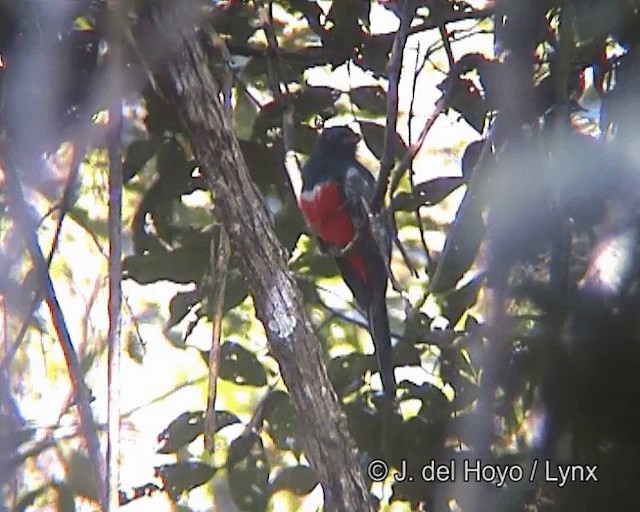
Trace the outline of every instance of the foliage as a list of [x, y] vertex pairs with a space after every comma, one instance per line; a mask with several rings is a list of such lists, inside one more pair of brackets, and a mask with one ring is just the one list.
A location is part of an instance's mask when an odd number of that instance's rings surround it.
[[[201, 25], [212, 68], [222, 84], [231, 72], [235, 126], [247, 165], [272, 214], [276, 233], [286, 250], [319, 338], [325, 343], [325, 361], [365, 465], [376, 458], [416, 476], [431, 459], [440, 464], [481, 459], [487, 464], [522, 468], [527, 477], [500, 487], [490, 482], [460, 485], [461, 474], [444, 482], [385, 480], [386, 495], [412, 509], [448, 510], [452, 499], [462, 510], [551, 511], [630, 509], [638, 502], [639, 411], [638, 268], [638, 153], [633, 153], [640, 107], [634, 96], [639, 85], [640, 5], [637, 1], [510, 2], [530, 15], [529, 30], [518, 33], [518, 14], [508, 10], [503, 24], [497, 13], [454, 0], [419, 2], [412, 33], [421, 40], [415, 74], [432, 76], [473, 33], [494, 32], [506, 54], [493, 58], [467, 46], [440, 83], [444, 113], [478, 134], [457, 149], [461, 163], [456, 177], [426, 173], [430, 157], [422, 153], [406, 174], [394, 174], [388, 202], [402, 245], [418, 272], [413, 277], [399, 257], [393, 265], [406, 294], [391, 293], [396, 365], [403, 368], [396, 407], [389, 407], [375, 385], [376, 359], [362, 350], [363, 331], [345, 300], [335, 303], [337, 269], [306, 234], [284, 166], [283, 114], [293, 109], [294, 150], [305, 159], [316, 145], [318, 122], [355, 122], [372, 161], [382, 158], [387, 105], [385, 76], [395, 33], [373, 32], [374, 15], [396, 22], [399, 2], [280, 0], [270, 6], [279, 49], [267, 47], [255, 1], [211, 2], [214, 14]], [[154, 481], [121, 494], [123, 504], [163, 491], [188, 511], [190, 491], [213, 481], [216, 494], [224, 481], [237, 510], [266, 510], [283, 494], [294, 510], [318, 483], [305, 458], [297, 432], [301, 422], [264, 347], [238, 261], [232, 256], [226, 279], [220, 377], [225, 408], [216, 415], [216, 440], [223, 448], [212, 456], [192, 447], [204, 432], [203, 410], [184, 410], [158, 435], [158, 454], [173, 457], [172, 463], [156, 465]], [[148, 79], [162, 64], [146, 53], [148, 2], [130, 2], [123, 76], [142, 113], [123, 154], [126, 191], [136, 201], [127, 226], [131, 250], [124, 259], [124, 278], [143, 284], [180, 283], [169, 302], [165, 328], [181, 351], [192, 350], [212, 314], [210, 262], [218, 228], [188, 136], [181, 131], [177, 109], [158, 94]], [[0, 123], [25, 184], [56, 204], [68, 176], [40, 170], [40, 154], [52, 154], [66, 141], [83, 148], [101, 128], [91, 117], [108, 107], [103, 96], [92, 94], [108, 76], [100, 57], [101, 41], [108, 35], [104, 2], [83, 1], [58, 16], [58, 27], [44, 23], [48, 10], [36, 1], [0, 0]], [[77, 498], [95, 501], [95, 492], [86, 480], [88, 460], [75, 444], [54, 436], [36, 438], [19, 411], [27, 390], [19, 387], [18, 371], [34, 372], [27, 359], [35, 337], [28, 337], [14, 362], [4, 349], [0, 387], [0, 484], [9, 510], [26, 510], [33, 503], [74, 511]], [[0, 173], [0, 266], [13, 270], [0, 277], [4, 314], [13, 319], [4, 331], [4, 346], [17, 337], [21, 320], [39, 325], [27, 307], [36, 291], [19, 245], [11, 212], [5, 209], [4, 175]], [[535, 459], [543, 463], [597, 465], [598, 484], [576, 481], [562, 487], [540, 472], [528, 483]], [[12, 484], [28, 481], [26, 462], [55, 449], [66, 470], [64, 480], [47, 473], [43, 485], [16, 490]], [[76, 205], [69, 204], [69, 217], [104, 242], [104, 221], [82, 203], [90, 196], [85, 175]], [[312, 76], [341, 68], [366, 72], [368, 85], [317, 85]], [[415, 132], [392, 134], [396, 166], [416, 141]], [[450, 226], [437, 224], [437, 212], [465, 189]], [[82, 349], [86, 369], [102, 354], [102, 347]], [[440, 252], [429, 246], [434, 231], [447, 236]], [[272, 91], [274, 67], [287, 91]], [[585, 115], [591, 96], [597, 97], [597, 117]], [[95, 160], [82, 172], [98, 174]], [[248, 408], [233, 397], [252, 397]], [[404, 77], [414, 74], [405, 57]], [[29, 57], [45, 49], [42, 60]], [[147, 354], [135, 356], [145, 365]]]

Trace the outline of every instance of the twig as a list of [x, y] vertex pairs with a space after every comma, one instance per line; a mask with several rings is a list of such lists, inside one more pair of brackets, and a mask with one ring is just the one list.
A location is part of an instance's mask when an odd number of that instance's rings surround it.
[[268, 81], [276, 104], [284, 104], [282, 125], [285, 160], [285, 170], [292, 190], [297, 201], [302, 188], [301, 165], [293, 149], [295, 144], [294, 107], [287, 84], [283, 84], [280, 78], [282, 63], [279, 45], [273, 25], [272, 3], [268, 10], [262, 0], [253, 0], [255, 4], [268, 45], [268, 50], [266, 54]]
[[486, 8], [484, 9], [473, 9], [465, 11], [448, 13], [446, 17], [442, 18], [429, 18], [428, 21], [410, 28], [409, 33], [410, 35], [437, 28], [442, 25], [459, 21], [488, 18], [494, 15], [494, 8]]
[[212, 316], [212, 342], [208, 362], [209, 379], [207, 401], [204, 424], [204, 437], [205, 449], [212, 454], [214, 450], [214, 435], [216, 430], [215, 415], [215, 405], [217, 393], [217, 380], [219, 375], [220, 359], [220, 347], [222, 331], [222, 322], [224, 314], [224, 304], [226, 284], [230, 254], [229, 239], [225, 228], [221, 224], [218, 242], [216, 245], [212, 237], [211, 248], [211, 277], [213, 281], [211, 286]]
[[441, 36], [444, 48], [446, 53], [449, 66], [449, 73], [453, 70], [455, 66], [455, 60], [453, 54], [452, 48], [449, 35], [445, 23], [442, 23], [438, 28]]
[[[409, 107], [408, 120], [408, 141], [411, 146], [413, 139], [413, 131], [412, 127], [414, 116], [414, 107], [417, 90], [417, 80], [420, 73], [424, 67], [427, 61], [426, 54], [421, 64], [419, 61], [420, 53], [420, 44], [418, 43], [416, 50], [416, 54], [414, 66], [414, 72], [412, 86], [412, 93]], [[415, 209], [415, 215], [420, 234], [421, 242], [427, 262], [427, 268], [431, 268], [432, 262], [428, 247], [426, 240], [422, 216], [420, 206]], [[410, 173], [409, 173], [411, 189], [413, 193], [415, 189], [415, 173], [413, 167], [413, 158], [410, 165]], [[417, 276], [417, 271], [413, 269], [413, 273]], [[398, 244], [399, 247], [404, 247]], [[392, 214], [394, 219], [396, 217]], [[408, 261], [408, 258], [404, 258]]]
[[382, 207], [384, 198], [388, 188], [388, 183], [393, 163], [393, 156], [395, 152], [395, 141], [398, 112], [398, 89], [401, 73], [404, 50], [416, 7], [415, 0], [404, 0], [400, 26], [395, 36], [388, 68], [388, 79], [389, 83], [387, 97], [386, 121], [380, 171], [371, 203], [371, 209], [374, 214], [378, 213]]
[[415, 142], [410, 144], [402, 160], [391, 173], [391, 181], [390, 190], [392, 194], [396, 190], [404, 172], [409, 168], [413, 160], [423, 144], [430, 130], [439, 116], [447, 107], [454, 84], [454, 80], [450, 80], [444, 93], [436, 103], [434, 111], [429, 118]]
[[80, 418], [81, 430], [92, 465], [93, 475], [101, 504], [105, 502], [106, 494], [104, 474], [104, 462], [102, 458], [97, 431], [91, 409], [88, 390], [85, 383], [77, 354], [74, 348], [64, 316], [61, 309], [35, 229], [33, 225], [15, 164], [10, 158], [6, 141], [0, 147], [0, 166], [5, 172], [9, 203], [13, 213], [13, 217], [24, 238], [35, 269], [44, 292], [46, 302], [50, 311], [52, 322], [65, 357], [73, 391]]
[[[74, 142], [74, 154], [69, 173], [61, 201], [57, 206], [52, 208], [44, 217], [59, 209], [59, 216], [51, 246], [47, 260], [47, 270], [51, 267], [52, 260], [59, 244], [60, 236], [63, 223], [72, 205], [75, 191], [75, 186], [84, 154], [85, 139], [83, 138]], [[26, 315], [15, 339], [10, 348], [6, 351], [0, 364], [0, 372], [4, 372], [11, 363], [18, 349], [22, 343], [29, 327], [31, 323], [31, 319], [35, 313], [42, 298], [43, 291], [41, 287], [37, 287]], [[6, 340], [8, 343], [8, 333], [5, 333]]]
[[[434, 18], [430, 17], [427, 21], [409, 28], [408, 35], [416, 34], [438, 28], [440, 25], [445, 24], [468, 20], [479, 20], [488, 18], [492, 16], [495, 11], [491, 8], [486, 9], [470, 10], [467, 11], [447, 13], [446, 17], [440, 18]], [[330, 60], [331, 52], [323, 47], [305, 47], [303, 51], [280, 49], [279, 56], [282, 60], [300, 63], [304, 63], [310, 66], [323, 64]], [[250, 57], [265, 58], [271, 50], [263, 45], [254, 43], [240, 44], [229, 41], [228, 44], [229, 49], [232, 54]], [[372, 37], [382, 40], [393, 35], [383, 34], [379, 34]]]
[[[330, 313], [333, 317], [361, 328], [368, 330], [369, 328], [367, 320], [352, 317], [344, 313], [337, 309], [333, 308], [324, 302], [325, 301], [320, 300], [320, 305]], [[397, 333], [391, 332], [391, 338], [402, 339], [404, 336]], [[319, 330], [325, 327], [328, 322], [324, 322], [318, 326]]]
[[119, 494], [119, 505], [127, 505], [136, 500], [144, 497], [148, 497], [152, 495], [157, 492], [165, 491], [165, 489], [161, 487], [154, 483], [148, 483], [141, 486], [135, 487], [133, 488], [131, 493], [129, 494], [123, 492]]

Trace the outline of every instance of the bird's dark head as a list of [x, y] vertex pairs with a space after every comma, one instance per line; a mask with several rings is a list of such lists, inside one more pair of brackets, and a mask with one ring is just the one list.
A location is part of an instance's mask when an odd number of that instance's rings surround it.
[[324, 153], [336, 156], [349, 157], [354, 157], [357, 143], [361, 140], [361, 136], [346, 126], [336, 126], [324, 129], [320, 137], [318, 147]]

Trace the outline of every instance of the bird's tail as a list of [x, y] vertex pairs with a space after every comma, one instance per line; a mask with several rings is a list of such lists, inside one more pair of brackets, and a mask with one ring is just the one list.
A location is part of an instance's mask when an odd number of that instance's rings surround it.
[[387, 310], [385, 289], [383, 288], [373, 293], [367, 313], [370, 333], [371, 333], [375, 347], [376, 356], [381, 377], [383, 388], [386, 395], [391, 398], [395, 398], [396, 385], [392, 355], [392, 350], [390, 330]]

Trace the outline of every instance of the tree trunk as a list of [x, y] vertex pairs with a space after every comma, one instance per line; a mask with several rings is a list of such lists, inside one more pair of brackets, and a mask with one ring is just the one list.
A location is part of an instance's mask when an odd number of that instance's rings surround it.
[[257, 316], [263, 324], [273, 353], [300, 419], [301, 435], [307, 456], [324, 490], [325, 509], [332, 511], [361, 511], [374, 510], [366, 479], [359, 463], [357, 449], [347, 430], [346, 420], [326, 372], [317, 341], [306, 316], [301, 294], [287, 266], [285, 253], [276, 236], [263, 198], [252, 181], [229, 119], [220, 101], [219, 90], [207, 65], [207, 59], [192, 24], [184, 21], [194, 18], [192, 2], [173, 2], [171, 7], [165, 5], [153, 14], [157, 30], [166, 38], [169, 48], [174, 50], [165, 70], [156, 77], [161, 91], [177, 105], [185, 131], [190, 135], [194, 151], [214, 195], [215, 207], [228, 233], [232, 249], [239, 257], [254, 301]]

